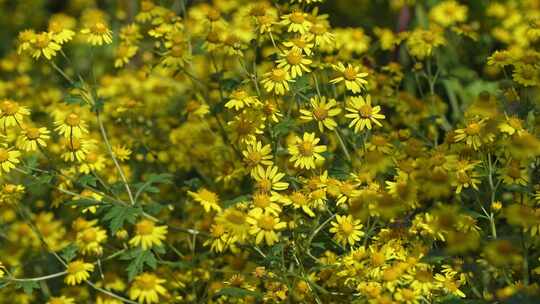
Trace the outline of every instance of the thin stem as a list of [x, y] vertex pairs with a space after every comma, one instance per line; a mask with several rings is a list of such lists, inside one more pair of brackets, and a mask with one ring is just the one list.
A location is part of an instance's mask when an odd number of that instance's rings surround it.
[[9, 277], [5, 279], [9, 281], [20, 282], [35, 282], [52, 279], [53, 278], [55, 278], [66, 275], [67, 273], [67, 271], [64, 271], [60, 272], [48, 275], [38, 277], [30, 278], [11, 278]]
[[76, 84], [75, 83], [72, 78], [67, 75], [63, 70], [54, 63], [54, 61], [50, 61], [52, 67], [59, 73], [72, 85]]
[[346, 146], [344, 141], [337, 129], [337, 127], [334, 131], [340, 143], [340, 145], [342, 149], [345, 154], [345, 155], [349, 162], [352, 161], [351, 157]]

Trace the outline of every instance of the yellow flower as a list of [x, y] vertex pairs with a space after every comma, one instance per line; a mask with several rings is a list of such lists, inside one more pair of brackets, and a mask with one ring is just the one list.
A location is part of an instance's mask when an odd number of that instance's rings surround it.
[[117, 48], [116, 50], [116, 54], [114, 63], [114, 67], [119, 68], [123, 67], [124, 65], [128, 63], [131, 58], [137, 53], [138, 47], [136, 46], [125, 43], [121, 43]]
[[336, 215], [336, 220], [331, 222], [332, 227], [330, 228], [330, 232], [335, 234], [334, 236], [337, 242], [345, 246], [348, 244], [352, 246], [364, 235], [364, 232], [361, 230], [363, 226], [360, 222], [360, 220], [354, 220], [352, 216], [349, 215], [345, 216]]
[[283, 42], [283, 45], [289, 49], [303, 52], [310, 57], [313, 52], [312, 50], [314, 46], [313, 40], [313, 36], [311, 35], [300, 35], [288, 41]]
[[132, 152], [129, 148], [123, 145], [115, 145], [112, 147], [112, 151], [116, 158], [120, 161], [125, 161], [129, 160], [130, 156]]
[[300, 119], [307, 121], [311, 121], [315, 120], [318, 124], [320, 132], [324, 132], [323, 131], [325, 127], [330, 130], [334, 130], [336, 128], [337, 124], [333, 117], [338, 115], [341, 113], [341, 109], [336, 107], [337, 103], [335, 99], [329, 99], [327, 102], [326, 97], [322, 96], [322, 97], [315, 96], [310, 99], [311, 110], [301, 109], [300, 112], [301, 114]]
[[76, 236], [76, 244], [83, 255], [94, 254], [100, 256], [103, 252], [102, 243], [107, 240], [107, 234], [105, 230], [98, 227], [90, 227], [78, 232]]
[[61, 155], [62, 159], [67, 162], [81, 162], [85, 160], [89, 152], [95, 148], [95, 144], [94, 140], [90, 140], [79, 138], [71, 138], [73, 139], [62, 138], [61, 142], [65, 151]]
[[3, 128], [4, 132], [6, 131], [7, 127], [14, 126], [22, 126], [24, 116], [30, 115], [30, 111], [26, 107], [19, 105], [19, 103], [11, 100], [5, 99], [0, 104], [0, 124]]
[[155, 226], [154, 222], [146, 219], [144, 219], [135, 224], [135, 236], [128, 242], [132, 247], [141, 246], [144, 251], [153, 247], [158, 247], [162, 245], [162, 241], [166, 238], [167, 230], [167, 226]]
[[250, 96], [245, 90], [239, 89], [234, 91], [233, 91], [230, 96], [230, 100], [225, 104], [225, 107], [229, 109], [233, 108], [237, 111], [243, 109], [244, 107], [248, 107], [260, 103], [257, 98], [256, 96]]
[[107, 25], [102, 22], [96, 22], [95, 24], [87, 28], [81, 29], [81, 33], [87, 36], [87, 42], [93, 45], [99, 45], [108, 44], [112, 43], [112, 32], [107, 26]]
[[316, 166], [315, 161], [324, 160], [324, 157], [319, 153], [325, 152], [328, 148], [324, 145], [317, 145], [321, 139], [315, 137], [315, 133], [304, 133], [302, 138], [296, 136], [293, 144], [289, 145], [288, 150], [291, 155], [290, 161], [294, 163], [295, 168], [308, 169], [314, 169]]
[[0, 279], [4, 277], [5, 273], [5, 268], [2, 263], [1, 261], [0, 264]]
[[81, 119], [80, 115], [74, 113], [70, 113], [63, 118], [65, 119], [58, 120], [53, 123], [56, 125], [55, 131], [67, 138], [78, 138], [82, 137], [83, 133], [88, 133], [87, 125], [85, 121]]
[[439, 3], [432, 8], [429, 15], [430, 19], [443, 26], [448, 27], [457, 23], [466, 21], [468, 8], [467, 6], [459, 4], [458, 2], [453, 0], [445, 1]]
[[290, 90], [289, 83], [294, 81], [291, 79], [290, 75], [287, 70], [280, 68], [275, 67], [271, 72], [265, 73], [264, 78], [261, 82], [268, 93], [273, 92], [277, 95], [283, 95]]
[[360, 93], [365, 86], [368, 82], [364, 79], [368, 76], [368, 73], [360, 72], [360, 68], [356, 66], [356, 67], [349, 64], [345, 67], [341, 62], [333, 66], [334, 69], [342, 74], [337, 77], [331, 80], [330, 83], [335, 84], [342, 82], [344, 82], [347, 89], [354, 93]]
[[87, 280], [90, 276], [90, 272], [94, 271], [94, 265], [90, 263], [86, 263], [82, 260], [76, 260], [69, 263], [67, 267], [67, 274], [64, 280], [66, 284], [71, 285], [76, 285], [82, 282]]
[[365, 98], [361, 96], [355, 96], [350, 98], [346, 109], [349, 113], [344, 116], [353, 120], [349, 123], [349, 127], [354, 127], [354, 131], [357, 132], [361, 131], [365, 128], [370, 129], [372, 128], [372, 123], [378, 126], [382, 126], [379, 120], [385, 119], [385, 115], [380, 114], [381, 109], [380, 106], [371, 106], [371, 96], [369, 95]]
[[483, 143], [493, 141], [493, 134], [483, 134], [485, 124], [485, 120], [473, 120], [464, 128], [455, 130], [455, 134], [454, 139], [456, 142], [465, 141], [466, 145], [473, 148], [474, 150], [478, 150]]
[[252, 141], [247, 144], [246, 149], [241, 152], [244, 157], [244, 161], [249, 169], [253, 174], [259, 167], [265, 166], [269, 166], [273, 164], [272, 159], [273, 158], [272, 154], [272, 150], [270, 144], [264, 145], [264, 147], [260, 141]]
[[514, 71], [512, 75], [514, 81], [526, 87], [531, 86], [537, 86], [540, 82], [540, 70], [536, 66], [528, 64], [519, 64], [515, 66]]
[[476, 190], [479, 190], [477, 185], [481, 182], [478, 178], [480, 175], [474, 171], [474, 167], [476, 166], [477, 162], [470, 162], [466, 160], [463, 160], [458, 162], [456, 170], [456, 176], [455, 181], [451, 184], [456, 187], [456, 194], [460, 194], [463, 188], [467, 188], [471, 187]]
[[263, 212], [262, 209], [257, 208], [249, 212], [249, 216], [247, 221], [251, 226], [249, 233], [255, 236], [255, 243], [260, 244], [264, 240], [267, 245], [270, 246], [277, 242], [279, 240], [279, 236], [276, 231], [282, 230], [287, 226], [285, 222], [281, 222], [279, 218], [271, 213], [267, 212]]
[[51, 34], [54, 40], [60, 45], [65, 43], [71, 40], [75, 34], [74, 30], [69, 29], [67, 22], [75, 22], [71, 17], [55, 15], [58, 17], [51, 19], [48, 25], [48, 30]]
[[296, 49], [292, 49], [284, 54], [280, 54], [281, 59], [277, 60], [278, 68], [284, 69], [288, 71], [293, 79], [297, 77], [302, 76], [303, 72], [310, 72], [309, 66], [313, 61], [304, 57], [301, 50]]
[[129, 295], [130, 299], [135, 300], [143, 304], [148, 303], [148, 304], [160, 302], [159, 297], [161, 295], [167, 295], [167, 290], [161, 285], [166, 281], [163, 279], [161, 279], [154, 274], [150, 273], [143, 273], [134, 278], [133, 283], [129, 290]]
[[281, 181], [286, 174], [278, 172], [278, 167], [272, 165], [264, 169], [263, 167], [259, 167], [253, 172], [252, 176], [255, 181], [255, 188], [259, 191], [266, 193], [272, 192], [272, 190], [279, 191], [288, 189], [289, 183]]
[[45, 303], [48, 304], [75, 304], [75, 300], [73, 298], [62, 296], [58, 297], [52, 297]]
[[30, 152], [35, 151], [40, 147], [47, 147], [46, 140], [50, 139], [50, 131], [43, 127], [39, 128], [35, 127], [24, 127], [20, 135], [17, 140], [17, 147], [24, 151]]
[[53, 34], [46, 32], [42, 32], [42, 33], [34, 35], [31, 41], [31, 51], [32, 57], [38, 59], [42, 56], [49, 60], [56, 55], [59, 50], [61, 50], [61, 46], [55, 40]]
[[218, 195], [215, 193], [210, 191], [205, 188], [201, 188], [196, 192], [188, 191], [188, 195], [192, 197], [196, 202], [199, 202], [207, 213], [213, 210], [217, 212], [219, 212], [222, 210], [219, 204], [220, 201]]
[[20, 162], [19, 158], [21, 154], [19, 151], [15, 150], [11, 150], [1, 147], [0, 148], [0, 176], [4, 173], [8, 173]]
[[277, 203], [276, 202], [281, 199], [281, 197], [273, 196], [272, 196], [267, 193], [261, 192], [257, 192], [253, 194], [252, 199], [252, 203], [254, 208], [259, 208], [263, 210], [265, 212], [271, 213], [277, 216], [281, 211], [281, 206]]
[[433, 50], [437, 47], [445, 44], [446, 42], [442, 32], [437, 30], [426, 30], [419, 28], [410, 33], [407, 38], [406, 44], [409, 50], [410, 54], [420, 60], [422, 60], [426, 57], [430, 57], [433, 53]]
[[286, 200], [285, 201], [285, 205], [291, 205], [295, 209], [300, 209], [304, 212], [309, 216], [311, 217], [315, 217], [315, 214], [311, 208], [313, 207], [313, 204], [310, 197], [299, 191], [296, 191], [289, 195], [288, 195]]
[[309, 29], [312, 23], [308, 19], [306, 13], [299, 10], [294, 10], [289, 14], [284, 15], [280, 18], [282, 18], [281, 24], [288, 27], [288, 32], [292, 32], [296, 33], [305, 34]]

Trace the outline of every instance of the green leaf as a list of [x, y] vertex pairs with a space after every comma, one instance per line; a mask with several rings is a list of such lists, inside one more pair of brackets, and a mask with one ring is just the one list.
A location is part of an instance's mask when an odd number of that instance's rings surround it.
[[119, 229], [123, 228], [126, 221], [133, 224], [137, 219], [138, 216], [142, 214], [142, 210], [140, 207], [136, 207], [120, 205], [111, 206], [104, 216], [103, 220], [109, 222], [109, 228], [114, 235]]
[[258, 299], [262, 298], [262, 294], [258, 292], [252, 291], [245, 289], [234, 287], [227, 287], [220, 289], [216, 294], [216, 296], [219, 296], [224, 295], [233, 297], [237, 298], [241, 298], [245, 297], [250, 296], [254, 297]]
[[63, 248], [60, 254], [61, 257], [68, 262], [69, 262], [75, 258], [78, 250], [78, 247], [74, 244], [73, 243]]
[[31, 295], [34, 289], [38, 289], [39, 287], [38, 283], [35, 281], [26, 281], [22, 282], [17, 282], [14, 286], [18, 289], [23, 289], [23, 290], [27, 295]]
[[87, 186], [97, 187], [97, 178], [91, 175], [83, 175], [78, 179], [78, 183], [84, 187]]
[[144, 270], [144, 266], [146, 265], [153, 269], [157, 268], [157, 261], [152, 251], [148, 250], [143, 250], [140, 248], [135, 248], [123, 254], [121, 257], [122, 260], [129, 260], [131, 261], [127, 268], [129, 282], [133, 280], [132, 279]]
[[278, 137], [278, 136], [287, 134], [288, 132], [289, 134], [289, 130], [293, 130], [295, 125], [294, 120], [290, 119], [286, 119], [282, 121], [274, 126], [273, 129], [274, 136]]
[[223, 204], [223, 206], [227, 208], [241, 202], [246, 202], [244, 201], [250, 200], [251, 196], [249, 195], [242, 195], [233, 199], [224, 201]]

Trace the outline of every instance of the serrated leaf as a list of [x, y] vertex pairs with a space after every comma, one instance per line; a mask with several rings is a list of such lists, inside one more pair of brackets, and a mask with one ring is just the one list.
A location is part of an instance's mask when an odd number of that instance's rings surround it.
[[75, 258], [78, 250], [78, 248], [75, 244], [71, 244], [61, 250], [60, 256], [65, 260], [68, 262], [69, 262]]
[[83, 186], [89, 186], [96, 187], [97, 185], [97, 178], [91, 175], [83, 175], [78, 179], [78, 183]]
[[113, 234], [115, 233], [124, 226], [125, 222], [134, 223], [137, 219], [137, 218], [142, 212], [141, 207], [136, 207], [120, 205], [114, 205], [108, 210], [102, 220], [109, 222], [109, 228]]
[[24, 281], [22, 282], [17, 282], [15, 286], [18, 289], [23, 289], [23, 290], [27, 295], [31, 295], [34, 289], [38, 289], [39, 287], [38, 283], [35, 281]]
[[151, 269], [155, 269], [157, 266], [157, 261], [152, 251], [148, 250], [143, 250], [140, 248], [136, 248], [127, 252], [121, 256], [121, 260], [130, 260], [130, 263], [126, 269], [128, 273], [128, 278], [130, 282], [132, 279], [143, 271], [145, 265], [149, 266]]

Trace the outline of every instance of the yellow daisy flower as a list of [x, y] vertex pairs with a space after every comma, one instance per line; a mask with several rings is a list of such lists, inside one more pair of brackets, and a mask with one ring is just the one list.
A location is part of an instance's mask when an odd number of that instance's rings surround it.
[[50, 139], [50, 131], [43, 127], [39, 128], [35, 127], [24, 127], [20, 135], [17, 140], [17, 147], [24, 151], [30, 152], [35, 151], [40, 147], [47, 147], [46, 140]]
[[277, 60], [277, 67], [287, 70], [290, 74], [293, 79], [303, 75], [303, 72], [311, 72], [309, 66], [312, 62], [312, 60], [305, 58], [301, 50], [297, 49], [292, 49], [284, 54], [280, 54], [281, 59]]
[[271, 246], [279, 240], [279, 236], [277, 231], [284, 229], [287, 226], [285, 222], [281, 222], [279, 218], [271, 213], [267, 212], [263, 212], [262, 209], [257, 208], [249, 212], [249, 218], [248, 216], [247, 221], [251, 226], [249, 233], [255, 236], [255, 243], [258, 245], [264, 240], [267, 245]]
[[286, 190], [288, 188], [289, 184], [286, 182], [281, 181], [286, 174], [278, 172], [278, 167], [272, 165], [264, 169], [263, 167], [259, 167], [253, 172], [252, 176], [255, 181], [255, 188], [259, 191], [266, 193], [272, 192], [273, 190], [276, 191]]
[[257, 98], [256, 96], [250, 96], [245, 90], [239, 89], [237, 90], [236, 90], [231, 93], [229, 101], [225, 104], [225, 107], [229, 109], [233, 108], [237, 111], [243, 109], [244, 107], [248, 107], [260, 103]]
[[344, 82], [347, 89], [354, 93], [360, 93], [365, 86], [368, 82], [364, 79], [368, 76], [368, 73], [360, 72], [360, 68], [356, 66], [349, 64], [345, 67], [341, 62], [333, 66], [334, 69], [342, 74], [337, 77], [331, 80], [330, 83], [335, 84], [342, 82]]
[[220, 200], [217, 194], [204, 188], [200, 188], [197, 192], [188, 191], [188, 195], [192, 197], [194, 200], [202, 205], [204, 209], [207, 213], [213, 210], [219, 213], [222, 209], [219, 204]]
[[272, 92], [277, 95], [283, 95], [290, 90], [289, 83], [295, 81], [291, 79], [290, 75], [286, 69], [276, 67], [271, 71], [265, 74], [263, 80], [261, 81], [266, 91], [270, 93]]
[[8, 173], [20, 162], [19, 158], [21, 154], [19, 151], [15, 150], [11, 150], [6, 148], [0, 147], [0, 175], [2, 175], [2, 173]]
[[138, 222], [135, 226], [135, 236], [128, 243], [133, 247], [141, 246], [144, 251], [153, 247], [158, 247], [162, 245], [162, 241], [166, 238], [167, 230], [167, 226], [155, 226], [155, 222], [145, 219]]
[[367, 94], [367, 97], [357, 96], [351, 97], [348, 102], [346, 109], [349, 113], [344, 116], [347, 118], [351, 118], [352, 120], [349, 125], [349, 127], [354, 127], [354, 131], [357, 132], [361, 131], [365, 128], [370, 129], [372, 128], [372, 123], [378, 126], [382, 126], [379, 120], [385, 119], [385, 115], [380, 114], [381, 109], [380, 106], [371, 106], [371, 96]]
[[294, 163], [294, 167], [304, 169], [314, 169], [316, 166], [315, 161], [324, 160], [323, 156], [319, 153], [325, 152], [328, 148], [324, 145], [317, 145], [321, 139], [315, 137], [315, 133], [304, 133], [302, 138], [296, 136], [293, 144], [289, 145], [288, 150], [291, 155], [290, 161]]
[[98, 227], [89, 227], [77, 233], [75, 242], [78, 247], [80, 251], [84, 255], [89, 255], [93, 254], [99, 256], [103, 253], [102, 243], [107, 240], [107, 234], [105, 230]]
[[334, 130], [336, 128], [337, 124], [333, 117], [338, 115], [341, 113], [341, 109], [337, 107], [337, 103], [335, 99], [330, 99], [327, 101], [326, 97], [322, 96], [322, 97], [315, 96], [310, 99], [311, 110], [303, 109], [299, 110], [302, 115], [299, 118], [305, 121], [311, 121], [315, 120], [318, 124], [320, 132], [324, 132], [323, 131], [325, 127], [330, 130]]
[[112, 43], [112, 32], [105, 23], [101, 22], [96, 22], [95, 24], [89, 27], [85, 28], [81, 30], [81, 34], [86, 35], [87, 42], [93, 45], [99, 45], [108, 44]]
[[38, 59], [42, 56], [49, 60], [56, 55], [57, 52], [61, 50], [61, 46], [54, 40], [53, 34], [47, 32], [44, 32], [34, 35], [31, 41], [31, 54], [33, 58]]
[[297, 33], [304, 34], [310, 30], [311, 23], [307, 17], [306, 13], [299, 10], [294, 10], [289, 14], [284, 15], [280, 18], [282, 18], [281, 24], [288, 27], [288, 32], [292, 32]]
[[244, 161], [249, 169], [252, 173], [259, 167], [265, 166], [269, 166], [273, 164], [272, 159], [273, 158], [271, 144], [264, 145], [259, 141], [253, 141], [246, 144], [246, 149], [241, 152], [244, 157]]
[[84, 281], [86, 281], [90, 276], [90, 272], [94, 271], [94, 265], [90, 263], [86, 263], [82, 260], [76, 260], [69, 263], [67, 267], [67, 274], [64, 280], [66, 284], [73, 286], [79, 284]]
[[330, 228], [330, 232], [335, 234], [334, 236], [337, 242], [345, 246], [346, 244], [353, 245], [360, 240], [360, 239], [365, 233], [361, 230], [363, 226], [360, 222], [360, 220], [354, 220], [352, 216], [348, 215], [346, 216], [336, 215], [336, 220], [331, 222], [332, 227]]
[[73, 298], [62, 296], [58, 297], [52, 297], [45, 303], [48, 304], [75, 304], [75, 300]]
[[161, 279], [154, 274], [150, 273], [143, 273], [135, 277], [132, 285], [129, 290], [129, 295], [130, 299], [135, 300], [143, 304], [148, 303], [148, 304], [160, 302], [159, 295], [163, 296], [167, 294], [167, 290], [161, 285], [166, 281], [163, 279]]
[[17, 102], [12, 100], [6, 99], [0, 103], [0, 124], [6, 132], [6, 128], [12, 126], [22, 126], [24, 116], [30, 115], [30, 111], [26, 107], [22, 106]]
[[87, 125], [85, 121], [81, 119], [80, 115], [74, 113], [70, 113], [63, 118], [65, 119], [55, 121], [54, 123], [56, 126], [55, 131], [67, 138], [80, 138], [83, 133], [88, 133]]

